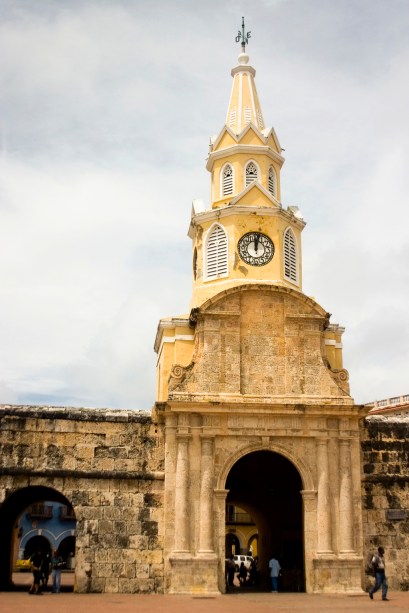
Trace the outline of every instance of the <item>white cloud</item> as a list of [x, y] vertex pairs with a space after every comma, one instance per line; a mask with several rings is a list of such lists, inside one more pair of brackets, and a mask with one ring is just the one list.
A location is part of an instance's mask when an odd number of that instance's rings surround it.
[[195, 4], [182, 0], [170, 4], [162, 1], [42, 2], [4, 1], [0, 38], [0, 124], [2, 151], [0, 166], [0, 402], [43, 402], [75, 405], [150, 408], [155, 396], [153, 343], [159, 318], [188, 311], [190, 297], [191, 245], [186, 235], [192, 198], [209, 196], [209, 178], [205, 168], [208, 138], [222, 128], [230, 90], [230, 72], [240, 48], [233, 42], [243, 14], [252, 33], [249, 48], [266, 121], [274, 125], [287, 156], [283, 172], [283, 203], [300, 205], [308, 224], [303, 236], [304, 290], [334, 314], [333, 320], [347, 327], [344, 340], [345, 365], [350, 371], [352, 391], [358, 401], [407, 393], [409, 330], [405, 322], [408, 299], [408, 178], [409, 88], [406, 76], [409, 61], [408, 16], [404, 1], [371, 3], [359, 0], [331, 3], [299, 0], [253, 2], [251, 15], [245, 2]]

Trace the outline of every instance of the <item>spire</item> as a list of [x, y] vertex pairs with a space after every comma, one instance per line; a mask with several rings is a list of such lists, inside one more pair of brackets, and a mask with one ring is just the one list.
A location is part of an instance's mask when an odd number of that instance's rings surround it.
[[235, 40], [241, 43], [241, 52], [238, 58], [238, 65], [232, 69], [233, 82], [231, 95], [226, 120], [226, 125], [236, 134], [240, 134], [247, 125], [251, 123], [261, 131], [265, 129], [262, 113], [254, 81], [256, 71], [252, 66], [248, 65], [249, 57], [246, 51], [246, 46], [251, 35], [251, 31], [245, 32], [244, 16], [242, 19], [242, 29], [239, 30]]

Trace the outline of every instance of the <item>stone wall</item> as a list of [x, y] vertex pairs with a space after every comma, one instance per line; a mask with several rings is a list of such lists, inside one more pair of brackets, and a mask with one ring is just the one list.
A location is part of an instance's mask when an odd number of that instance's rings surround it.
[[[362, 487], [364, 542], [364, 551], [367, 556], [381, 545], [385, 548], [388, 581], [391, 589], [402, 590], [409, 589], [409, 474], [409, 414], [387, 416], [373, 415], [363, 420], [361, 434], [362, 464]], [[367, 583], [373, 580], [367, 578]]]
[[163, 588], [163, 520], [164, 458], [162, 437], [148, 412], [57, 408], [19, 407], [0, 406], [0, 516], [3, 509], [2, 529], [10, 531], [24, 500], [31, 500], [31, 493], [37, 491], [64, 497], [72, 504], [77, 520], [76, 561], [76, 587], [79, 592], [161, 592]]

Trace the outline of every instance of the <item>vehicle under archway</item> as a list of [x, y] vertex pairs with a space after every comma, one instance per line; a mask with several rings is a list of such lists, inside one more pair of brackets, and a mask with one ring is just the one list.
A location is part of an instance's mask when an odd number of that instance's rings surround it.
[[250, 453], [239, 459], [230, 470], [225, 486], [228, 491], [226, 503], [235, 505], [245, 510], [252, 518], [257, 527], [258, 541], [258, 566], [260, 578], [259, 584], [262, 589], [271, 590], [267, 563], [273, 554], [279, 559], [282, 569], [279, 588], [285, 591], [304, 591], [305, 587], [303, 532], [302, 482], [299, 472], [291, 462], [279, 453], [265, 450]]

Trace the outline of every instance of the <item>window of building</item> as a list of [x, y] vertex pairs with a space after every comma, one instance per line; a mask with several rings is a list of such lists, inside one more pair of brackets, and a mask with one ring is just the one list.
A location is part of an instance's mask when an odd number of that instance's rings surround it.
[[206, 280], [216, 279], [220, 277], [227, 276], [228, 272], [228, 249], [227, 236], [225, 231], [221, 225], [217, 224], [210, 229], [207, 237], [205, 251], [205, 260]]
[[276, 175], [275, 170], [273, 166], [269, 166], [268, 181], [268, 187], [269, 191], [272, 195], [276, 197], [277, 193], [277, 186]]
[[246, 106], [244, 110], [244, 114], [245, 124], [249, 124], [251, 122], [252, 114], [250, 107]]
[[258, 169], [255, 163], [251, 161], [247, 164], [245, 172], [245, 187], [246, 187], [252, 182], [258, 180]]
[[286, 279], [294, 283], [298, 283], [298, 261], [297, 246], [295, 237], [293, 232], [291, 228], [289, 228], [285, 231], [284, 238], [284, 275]]
[[193, 272], [194, 280], [198, 279], [197, 278], [197, 248], [195, 247], [193, 254]]
[[222, 173], [222, 187], [221, 191], [223, 196], [233, 194], [233, 169], [230, 164], [226, 164], [223, 168]]

